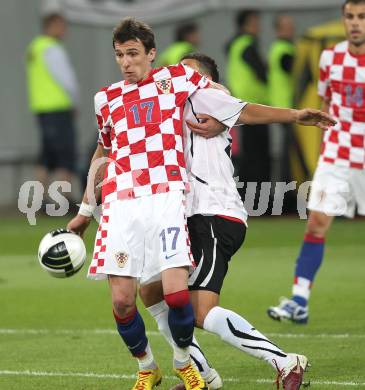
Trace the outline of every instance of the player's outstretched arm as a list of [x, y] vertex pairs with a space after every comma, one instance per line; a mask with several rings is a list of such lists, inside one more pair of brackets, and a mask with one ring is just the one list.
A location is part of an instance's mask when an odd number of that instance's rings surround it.
[[[316, 126], [323, 130], [327, 130], [328, 127], [336, 124], [336, 121], [326, 112], [314, 109], [304, 109], [300, 110], [274, 107], [256, 104], [248, 104], [243, 109], [236, 123], [237, 124], [261, 124], [284, 123], [295, 123], [308, 126]], [[225, 126], [214, 118], [205, 114], [198, 114], [199, 122], [186, 121], [191, 130], [200, 135], [206, 138], [211, 138], [217, 135], [223, 131]]]
[[260, 124], [283, 123], [295, 123], [308, 126], [316, 126], [324, 130], [325, 130], [330, 126], [336, 125], [336, 121], [327, 113], [316, 109], [304, 109], [300, 110], [283, 108], [279, 108], [257, 104], [247, 104], [242, 111], [236, 124]]
[[81, 206], [77, 215], [68, 223], [67, 228], [68, 229], [78, 234], [82, 237], [90, 223], [93, 215], [93, 212], [96, 206], [96, 201], [100, 200], [100, 189], [97, 185], [102, 181], [103, 163], [97, 163], [106, 156], [103, 146], [99, 144], [95, 151], [91, 161], [87, 182], [87, 186], [85, 190]]

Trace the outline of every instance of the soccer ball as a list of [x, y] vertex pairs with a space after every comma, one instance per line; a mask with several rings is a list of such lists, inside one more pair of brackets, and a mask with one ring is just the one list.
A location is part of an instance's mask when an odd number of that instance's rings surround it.
[[41, 241], [38, 250], [38, 258], [41, 266], [53, 276], [53, 277], [62, 278], [70, 277], [79, 271], [82, 267], [86, 259], [86, 249], [83, 241], [80, 236], [66, 229], [58, 229], [47, 233]]

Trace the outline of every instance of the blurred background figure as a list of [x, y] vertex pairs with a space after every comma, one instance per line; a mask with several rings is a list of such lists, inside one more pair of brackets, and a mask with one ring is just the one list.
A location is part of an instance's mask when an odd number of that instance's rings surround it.
[[[233, 95], [245, 101], [261, 104], [268, 104], [267, 81], [267, 67], [259, 52], [258, 43], [258, 37], [260, 30], [260, 13], [256, 10], [241, 10], [236, 17], [237, 34], [231, 39], [226, 48], [228, 58], [227, 71], [227, 79], [230, 90]], [[270, 163], [269, 142], [268, 125], [245, 126], [238, 131], [240, 139], [240, 157], [238, 163], [238, 172], [240, 181], [245, 182], [258, 182], [256, 194], [260, 192], [260, 183], [270, 181]]]
[[[293, 18], [285, 14], [279, 14], [274, 18], [275, 39], [271, 45], [269, 52], [268, 61], [269, 66], [268, 77], [269, 104], [277, 107], [290, 108], [294, 106], [294, 78], [293, 67], [295, 56], [295, 27]], [[272, 172], [273, 180], [289, 182], [293, 179], [290, 168], [290, 145], [294, 146], [296, 151], [300, 153], [297, 140], [291, 124], [282, 124], [274, 129], [275, 134], [272, 138], [273, 142], [271, 146], [273, 165]], [[285, 196], [284, 207], [285, 211], [295, 211], [296, 203], [296, 194], [292, 192], [288, 192]]]
[[26, 63], [30, 110], [35, 114], [40, 131], [41, 147], [38, 164], [36, 171], [36, 177], [44, 186], [46, 193], [50, 178], [50, 173], [54, 173], [56, 180], [71, 182], [76, 166], [76, 139], [74, 119], [79, 97], [78, 85], [74, 71], [62, 42], [66, 33], [67, 26], [64, 17], [58, 13], [53, 13], [44, 16], [42, 20], [42, 34], [34, 38], [27, 48]]
[[168, 47], [162, 53], [158, 59], [158, 66], [165, 66], [178, 63], [185, 55], [196, 51], [200, 43], [200, 33], [198, 25], [195, 23], [187, 23], [179, 26], [175, 31], [175, 42]]
[[276, 37], [270, 48], [269, 55], [269, 65], [268, 80], [270, 104], [279, 107], [292, 107], [293, 103], [294, 92], [293, 65], [295, 53], [295, 47], [294, 43], [295, 31], [294, 22], [291, 16], [282, 14], [277, 16], [276, 16], [274, 24]]

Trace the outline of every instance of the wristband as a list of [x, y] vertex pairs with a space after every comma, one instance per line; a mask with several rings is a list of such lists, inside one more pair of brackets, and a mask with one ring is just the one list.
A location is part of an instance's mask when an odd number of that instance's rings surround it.
[[83, 202], [84, 203], [81, 203], [78, 213], [78, 214], [82, 215], [86, 217], [92, 217], [96, 207], [93, 205], [88, 204]]

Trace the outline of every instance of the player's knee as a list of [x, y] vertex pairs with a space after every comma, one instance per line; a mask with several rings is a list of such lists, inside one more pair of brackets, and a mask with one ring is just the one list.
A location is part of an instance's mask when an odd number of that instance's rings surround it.
[[316, 237], [325, 237], [326, 234], [330, 225], [331, 218], [324, 214], [320, 213], [311, 213], [308, 220], [306, 230], [306, 234], [308, 234], [312, 235]]
[[171, 308], [177, 309], [178, 308], [182, 308], [188, 304], [190, 303], [190, 297], [189, 292], [186, 288], [186, 290], [182, 290], [174, 293], [164, 295], [164, 298], [167, 305]]
[[125, 293], [121, 294], [116, 295], [118, 296], [113, 296], [112, 303], [114, 312], [118, 317], [123, 318], [129, 315], [135, 308], [135, 296], [132, 294]]

